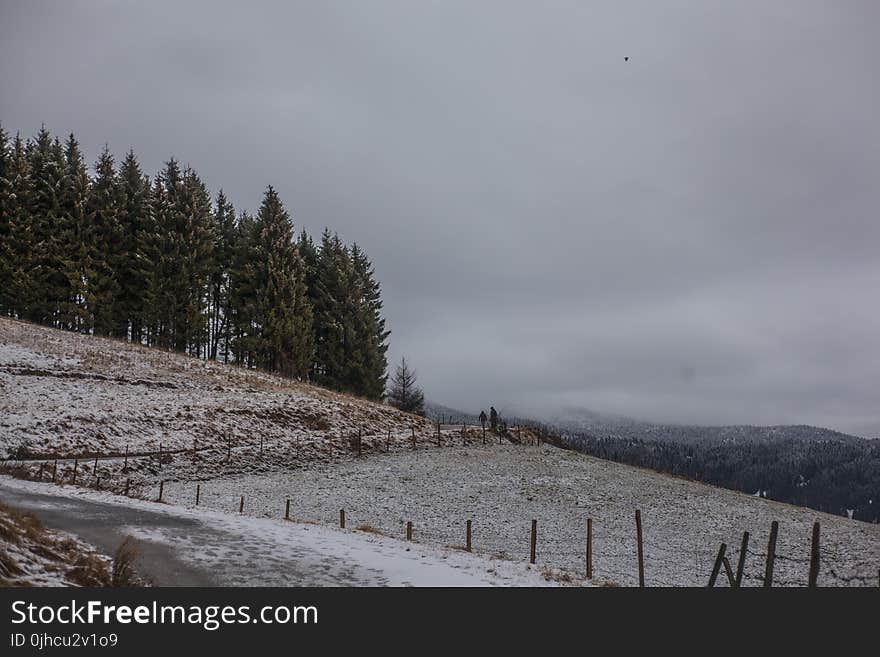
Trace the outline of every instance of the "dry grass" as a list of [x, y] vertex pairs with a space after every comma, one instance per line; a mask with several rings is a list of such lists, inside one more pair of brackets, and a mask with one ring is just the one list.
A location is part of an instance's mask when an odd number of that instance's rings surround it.
[[129, 536], [124, 539], [118, 547], [114, 554], [111, 579], [111, 586], [116, 587], [128, 587], [139, 586], [143, 584], [142, 580], [137, 574], [134, 565], [138, 555], [138, 551], [134, 540]]
[[356, 531], [359, 531], [383, 536], [387, 536], [388, 534], [368, 524], [361, 524], [356, 527]]

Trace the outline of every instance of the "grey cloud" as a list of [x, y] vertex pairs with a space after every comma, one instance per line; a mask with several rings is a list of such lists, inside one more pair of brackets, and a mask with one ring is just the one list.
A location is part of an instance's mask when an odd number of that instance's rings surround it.
[[92, 159], [106, 140], [117, 154], [133, 147], [151, 172], [172, 154], [196, 167], [214, 191], [221, 187], [241, 206], [255, 208], [266, 183], [277, 186], [298, 224], [318, 233], [326, 224], [369, 251], [384, 286], [393, 359], [405, 354], [416, 366], [429, 397], [452, 406], [547, 409], [565, 403], [663, 421], [776, 423], [805, 422], [880, 435], [880, 313], [876, 301], [880, 270], [878, 99], [876, 26], [880, 13], [874, 2], [754, 2], [454, 2], [204, 3], [4, 2], [0, 11], [0, 118], [6, 128], [32, 135], [43, 121], [55, 132], [75, 131]]

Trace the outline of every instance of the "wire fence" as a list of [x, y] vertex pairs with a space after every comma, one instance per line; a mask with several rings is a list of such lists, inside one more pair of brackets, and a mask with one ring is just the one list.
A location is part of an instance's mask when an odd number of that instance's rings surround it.
[[[290, 453], [309, 451], [308, 458], [349, 458], [367, 454], [461, 446], [492, 448], [499, 437], [481, 427], [467, 426], [456, 428], [437, 426], [436, 432], [415, 431], [352, 432], [347, 436], [320, 441], [298, 437], [284, 441], [236, 441], [200, 447], [196, 441], [190, 450], [160, 448], [154, 451], [41, 460], [21, 460], [4, 463], [5, 472], [31, 479], [83, 486], [125, 495], [167, 501], [171, 491], [164, 489], [167, 480], [160, 478], [158, 495], [155, 482], [131, 477], [134, 463], [148, 461], [160, 474], [166, 464], [201, 460], [212, 466], [225, 461], [235, 472], [235, 461], [246, 455], [251, 462], [262, 453], [275, 460], [279, 452]], [[731, 538], [720, 533], [705, 537], [699, 545], [654, 534], [649, 517], [641, 541], [646, 585], [697, 584], [708, 582], [720, 543]], [[638, 558], [639, 548], [633, 518], [618, 518], [606, 526], [594, 522], [591, 549], [594, 581], [634, 586], [639, 583]], [[539, 567], [563, 570], [585, 578], [586, 562], [585, 523], [538, 518], [536, 548]], [[466, 518], [416, 517], [391, 522], [372, 517], [369, 509], [350, 508], [346, 527], [403, 537], [407, 521], [413, 522], [414, 540], [428, 544], [464, 549]], [[478, 523], [472, 524], [475, 550], [486, 555], [514, 559], [529, 558], [531, 518], [512, 518], [495, 522], [493, 531], [484, 533]], [[260, 512], [271, 517], [282, 517], [282, 508], [268, 511], [262, 508], [252, 509], [246, 497], [231, 491], [213, 493], [196, 482], [196, 489], [185, 495], [182, 488], [200, 480], [189, 469], [177, 467], [174, 502], [199, 504], [229, 511]], [[848, 566], [851, 556], [832, 546], [820, 545], [818, 554], [826, 584], [871, 586], [879, 584], [876, 566], [863, 562]], [[791, 542], [779, 545], [773, 554], [773, 586], [807, 586], [811, 560], [807, 543], [797, 552]], [[764, 586], [767, 551], [755, 546], [767, 537], [753, 537], [743, 559], [742, 586]], [[500, 441], [519, 446], [541, 445], [543, 436], [531, 429], [521, 428]], [[726, 555], [731, 564], [738, 564], [742, 549], [732, 540]], [[726, 577], [718, 578], [717, 586], [728, 585]], [[328, 522], [327, 517], [312, 520]], [[556, 540], [543, 540], [545, 534]]]

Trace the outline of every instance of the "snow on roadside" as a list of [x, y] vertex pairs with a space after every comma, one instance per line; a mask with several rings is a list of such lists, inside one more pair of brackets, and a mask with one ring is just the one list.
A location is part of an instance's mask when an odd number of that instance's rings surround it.
[[543, 571], [521, 563], [471, 554], [456, 549], [435, 547], [417, 542], [406, 542], [364, 531], [342, 530], [311, 524], [234, 515], [202, 508], [195, 509], [124, 498], [109, 493], [70, 487], [57, 487], [0, 476], [4, 486], [14, 487], [36, 493], [79, 498], [198, 520], [207, 528], [204, 534], [190, 531], [186, 534], [150, 527], [126, 526], [124, 532], [137, 538], [172, 545], [180, 557], [215, 574], [224, 585], [328, 586], [558, 586], [551, 574], [549, 581]]
[[47, 529], [32, 515], [20, 512], [0, 503], [0, 586], [36, 586], [45, 587], [68, 586], [106, 586], [109, 582], [108, 559], [98, 554], [94, 548], [65, 533]]

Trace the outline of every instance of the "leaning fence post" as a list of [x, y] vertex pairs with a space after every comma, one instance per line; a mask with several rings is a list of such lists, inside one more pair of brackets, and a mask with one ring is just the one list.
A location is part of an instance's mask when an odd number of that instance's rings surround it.
[[592, 518], [587, 518], [587, 530], [586, 553], [586, 576], [588, 579], [592, 579]]
[[96, 455], [93, 470], [93, 475], [97, 472], [98, 464], [98, 458]]
[[536, 559], [536, 547], [537, 525], [537, 519], [532, 519], [530, 542], [530, 563], [535, 565]]
[[721, 543], [718, 553], [711, 572], [708, 587], [714, 587], [717, 577], [725, 557], [726, 545], [725, 543]]
[[471, 536], [472, 522], [469, 518], [466, 522], [466, 551], [471, 552], [472, 550], [472, 543]]
[[412, 521], [408, 521], [407, 523], [406, 530], [406, 538], [409, 542], [410, 541], [412, 540], [413, 530], [413, 525]]
[[638, 565], [639, 579], [639, 587], [645, 587], [644, 576], [643, 542], [642, 537], [642, 527], [640, 510], [636, 510], [635, 514], [637, 534]]
[[749, 536], [749, 532], [745, 531], [743, 535], [740, 552], [735, 580], [736, 587], [741, 587], [742, 579], [743, 578], [745, 562], [748, 548]]
[[817, 584], [820, 562], [819, 546], [820, 532], [820, 524], [817, 520], [813, 526], [812, 532], [811, 549], [811, 554], [808, 585], [811, 588], [815, 588]]
[[772, 521], [767, 551], [766, 564], [764, 582], [764, 587], [771, 587], [772, 585], [776, 546], [778, 530], [778, 521]]
[[285, 512], [285, 517], [284, 515], [285, 520], [289, 520], [290, 518], [290, 500], [288, 497], [286, 501]]
[[339, 519], [340, 524], [340, 528], [345, 528], [345, 513], [344, 509], [340, 509], [340, 514], [339, 512], [340, 521]]
[[200, 484], [197, 484], [197, 487], [195, 501], [195, 505], [198, 506], [200, 502]]

